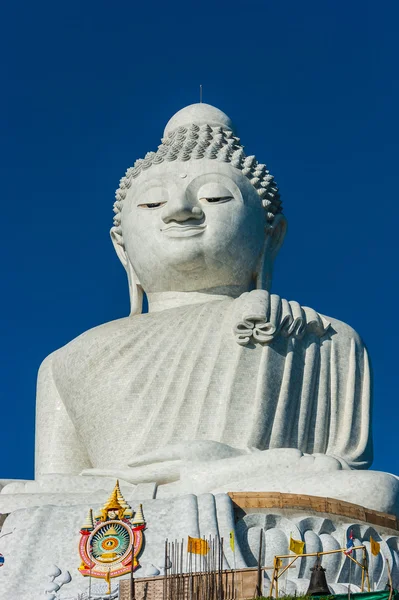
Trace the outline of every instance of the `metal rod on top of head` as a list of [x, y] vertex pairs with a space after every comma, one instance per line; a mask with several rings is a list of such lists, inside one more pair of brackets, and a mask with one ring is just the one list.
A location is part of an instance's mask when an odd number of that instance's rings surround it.
[[202, 103], [203, 91], [203, 87], [201, 83], [200, 85], [200, 103]]

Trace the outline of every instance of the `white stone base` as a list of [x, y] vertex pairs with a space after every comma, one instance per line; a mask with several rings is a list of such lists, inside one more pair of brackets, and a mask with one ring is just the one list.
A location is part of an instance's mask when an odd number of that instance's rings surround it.
[[[164, 541], [186, 540], [188, 535], [195, 537], [219, 535], [224, 538], [225, 559], [224, 568], [233, 568], [234, 556], [228, 542], [230, 531], [235, 528], [236, 543], [235, 564], [238, 569], [257, 565], [260, 529], [263, 529], [264, 542], [262, 560], [263, 565], [272, 566], [275, 554], [287, 554], [290, 534], [293, 538], [306, 541], [306, 552], [315, 552], [342, 547], [346, 542], [349, 532], [353, 529], [355, 545], [364, 544], [368, 550], [370, 535], [381, 544], [381, 553], [370, 562], [371, 579], [378, 589], [384, 589], [388, 579], [387, 560], [391, 569], [394, 586], [399, 586], [399, 538], [388, 530], [365, 524], [354, 524], [343, 518], [331, 516], [310, 515], [301, 510], [255, 509], [251, 512], [234, 514], [232, 502], [226, 494], [204, 494], [143, 501], [143, 510], [147, 526], [143, 551], [139, 557], [140, 568], [136, 573], [137, 577], [150, 576], [164, 573]], [[5, 520], [0, 536], [0, 551], [5, 561], [0, 571], [0, 600], [77, 600], [79, 594], [88, 593], [88, 579], [83, 577], [78, 570], [80, 559], [78, 552], [79, 532], [90, 506], [86, 504], [78, 506], [42, 506], [13, 511]], [[334, 592], [346, 592], [349, 580], [353, 592], [358, 591], [362, 570], [341, 553], [323, 557], [322, 563], [326, 570], [327, 579]], [[306, 591], [315, 558], [299, 559], [280, 581], [280, 590], [289, 593]], [[62, 572], [56, 581], [68, 580], [67, 571], [71, 574], [71, 581], [64, 584], [58, 592], [50, 592], [52, 570], [56, 564]], [[96, 588], [101, 598], [101, 582], [93, 580], [93, 593]], [[126, 498], [135, 508], [138, 499]], [[265, 576], [265, 590], [268, 590], [268, 571]], [[353, 556], [361, 561], [362, 556], [358, 553]], [[93, 509], [100, 508], [103, 498]], [[117, 583], [113, 579], [113, 590]]]
[[[71, 582], [62, 587], [58, 596], [53, 596], [63, 600], [77, 598], [78, 593], [86, 592], [88, 588], [88, 579], [83, 577], [77, 570], [81, 563], [78, 550], [80, 536], [79, 532], [88, 512], [89, 505], [79, 506], [44, 506], [14, 511], [6, 518], [0, 536], [0, 552], [4, 557], [4, 565], [0, 570], [0, 600], [43, 600], [50, 597], [45, 591], [50, 583], [48, 574], [56, 564], [63, 573], [68, 570], [72, 577]], [[193, 495], [161, 500], [144, 500], [143, 509], [146, 524], [144, 549], [139, 557], [140, 568], [136, 573], [138, 577], [162, 572], [164, 565], [164, 546], [166, 538], [172, 541], [187, 540], [187, 536], [197, 537], [222, 535], [228, 541], [230, 532], [234, 527], [234, 517], [231, 499], [226, 495], [213, 496], [209, 493], [198, 497]], [[231, 550], [227, 546], [225, 568], [233, 563]], [[246, 566], [238, 549], [236, 557], [238, 567]], [[137, 505], [137, 497], [132, 501], [128, 495], [126, 499], [134, 509]], [[104, 501], [102, 497], [102, 501], [91, 507], [95, 509], [100, 508]]]

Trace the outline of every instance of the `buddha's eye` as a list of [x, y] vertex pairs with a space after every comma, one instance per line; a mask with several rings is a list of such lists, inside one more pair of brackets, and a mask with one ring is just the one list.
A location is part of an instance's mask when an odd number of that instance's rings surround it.
[[200, 198], [200, 201], [204, 203], [222, 203], [227, 202], [233, 199], [233, 197], [231, 196], [222, 196], [218, 197], [212, 197]]
[[234, 195], [232, 194], [232, 190], [221, 182], [210, 181], [201, 186], [197, 193], [197, 197], [201, 203], [206, 204], [221, 204], [229, 201], [234, 199]]
[[148, 203], [138, 204], [139, 209], [140, 208], [147, 209], [155, 209], [160, 207], [167, 203], [165, 202], [157, 202], [153, 203]]

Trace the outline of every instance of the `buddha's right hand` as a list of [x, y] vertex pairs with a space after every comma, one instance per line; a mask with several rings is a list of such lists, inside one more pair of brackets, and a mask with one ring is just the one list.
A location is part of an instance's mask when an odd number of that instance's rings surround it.
[[249, 454], [251, 450], [238, 449], [223, 443], [218, 442], [211, 440], [193, 440], [191, 441], [186, 441], [175, 444], [170, 444], [163, 447], [138, 456], [136, 459], [129, 463], [129, 467], [139, 467], [152, 464], [164, 463], [166, 461], [193, 462], [212, 462], [216, 460]]
[[94, 477], [112, 477], [132, 484], [149, 483], [155, 482], [159, 485], [176, 481], [180, 479], [180, 471], [181, 461], [166, 461], [132, 468], [128, 467], [124, 467], [108, 469], [94, 468], [83, 470], [80, 475]]
[[230, 458], [246, 454], [250, 451], [237, 449], [227, 445], [210, 440], [194, 440], [176, 444], [172, 444], [139, 456], [125, 468], [105, 469], [88, 469], [83, 471], [81, 475], [90, 476], [115, 477], [134, 484], [156, 482], [160, 485], [174, 482], [180, 479], [181, 468], [188, 462], [212, 462], [226, 458]]

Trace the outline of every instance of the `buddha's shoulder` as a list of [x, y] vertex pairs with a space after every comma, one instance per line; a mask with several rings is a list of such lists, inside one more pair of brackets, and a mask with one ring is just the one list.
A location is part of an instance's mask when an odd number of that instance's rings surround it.
[[335, 318], [323, 315], [319, 313], [324, 322], [328, 323], [328, 326], [325, 331], [325, 335], [333, 339], [335, 343], [355, 343], [356, 345], [363, 346], [363, 341], [361, 337], [357, 331], [352, 327], [348, 324], [342, 321]]
[[81, 361], [85, 362], [98, 359], [105, 352], [111, 347], [117, 346], [128, 336], [134, 344], [135, 332], [138, 331], [145, 315], [138, 315], [140, 316], [122, 318], [108, 322], [92, 328], [84, 332], [60, 348], [56, 350], [46, 357], [40, 367], [41, 371], [51, 368], [62, 363]]

